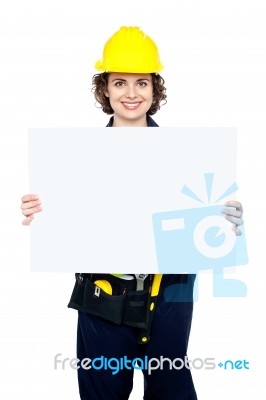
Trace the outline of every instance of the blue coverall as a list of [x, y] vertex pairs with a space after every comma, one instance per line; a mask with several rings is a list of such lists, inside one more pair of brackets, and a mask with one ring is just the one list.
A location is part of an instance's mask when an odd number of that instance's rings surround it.
[[[86, 358], [93, 359], [103, 357], [107, 359], [114, 358], [119, 359], [127, 356], [128, 361], [137, 358], [144, 360], [154, 358], [184, 359], [186, 355], [191, 325], [193, 308], [193, 290], [195, 275], [175, 274], [163, 275], [157, 302], [156, 309], [151, 326], [150, 339], [146, 344], [137, 344], [139, 329], [126, 325], [118, 325], [114, 323], [82, 311], [78, 311], [77, 350], [77, 357], [80, 361]], [[115, 374], [113, 369], [90, 369], [78, 368], [78, 374], [79, 388], [81, 400], [127, 400], [132, 390], [134, 369], [123, 368]], [[169, 369], [169, 364], [165, 361], [163, 369], [156, 369], [148, 373], [147, 369], [142, 370], [144, 378], [144, 400], [197, 400], [190, 369], [185, 367], [178, 369]], [[147, 116], [148, 127], [154, 127], [158, 126], [151, 117]], [[106, 127], [112, 127], [113, 121], [112, 117]]]

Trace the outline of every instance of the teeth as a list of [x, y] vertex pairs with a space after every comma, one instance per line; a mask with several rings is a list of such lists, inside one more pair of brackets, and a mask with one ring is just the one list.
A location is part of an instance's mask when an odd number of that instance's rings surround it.
[[134, 107], [138, 105], [140, 103], [123, 103], [127, 106], [130, 107]]

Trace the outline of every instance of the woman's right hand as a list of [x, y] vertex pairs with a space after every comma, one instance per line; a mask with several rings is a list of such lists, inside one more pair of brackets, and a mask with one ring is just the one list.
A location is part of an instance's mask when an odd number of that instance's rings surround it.
[[23, 225], [29, 225], [32, 221], [34, 218], [34, 214], [39, 212], [42, 211], [41, 202], [38, 195], [32, 194], [28, 194], [23, 196], [21, 200], [22, 202], [21, 204], [22, 214], [26, 217], [22, 222]]

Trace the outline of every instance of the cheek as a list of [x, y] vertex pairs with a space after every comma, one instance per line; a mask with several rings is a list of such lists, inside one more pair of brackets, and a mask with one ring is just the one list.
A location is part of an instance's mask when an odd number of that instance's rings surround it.
[[118, 105], [119, 107], [120, 101], [120, 95], [116, 93], [117, 94], [111, 93], [109, 93], [109, 100], [110, 104], [113, 109], [117, 109]]
[[109, 97], [110, 101], [116, 101], [121, 97], [121, 93], [117, 91], [113, 90], [110, 90], [109, 93]]
[[149, 90], [147, 94], [147, 96], [152, 103], [153, 97], [153, 89], [151, 88], [149, 88]]
[[109, 97], [109, 101], [111, 105], [117, 103], [117, 102], [119, 99], [119, 97], [112, 94], [110, 94]]

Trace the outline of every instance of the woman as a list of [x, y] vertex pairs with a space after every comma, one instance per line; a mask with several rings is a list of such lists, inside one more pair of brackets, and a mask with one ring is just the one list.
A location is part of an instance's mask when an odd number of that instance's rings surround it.
[[[144, 400], [193, 400], [197, 398], [189, 368], [170, 368], [167, 359], [186, 359], [193, 309], [193, 288], [195, 275], [180, 274], [163, 275], [154, 313], [145, 320], [148, 324], [142, 324], [140, 320], [144, 316], [139, 314], [134, 315], [135, 321], [127, 317], [129, 305], [123, 307], [123, 317], [119, 319], [112, 301], [131, 293], [150, 293], [155, 276], [149, 275], [140, 277], [133, 274], [99, 274], [91, 273], [77, 273], [75, 286], [68, 306], [78, 310], [77, 356], [80, 361], [86, 358], [124, 359], [131, 360], [138, 358], [139, 360], [164, 358], [163, 368], [149, 371], [143, 367], [144, 383]], [[158, 74], [162, 69], [157, 48], [154, 42], [137, 27], [123, 27], [112, 36], [105, 45], [102, 63], [98, 61], [95, 68], [102, 72], [93, 76], [93, 92], [103, 111], [112, 116], [109, 121], [107, 127], [159, 127], [151, 117], [160, 109], [160, 105], [166, 98], [163, 78]], [[128, 399], [133, 385], [133, 367], [124, 364], [116, 374], [111, 368], [97, 370], [93, 368], [87, 369], [80, 367], [78, 371], [80, 398], [94, 400], [121, 400]], [[22, 224], [29, 225], [36, 214], [42, 210], [40, 198], [34, 195], [27, 195], [22, 198], [22, 211], [25, 218]], [[242, 205], [235, 200], [224, 204], [236, 208], [225, 211], [225, 217], [232, 222], [236, 235], [241, 234], [237, 227], [242, 223]], [[172, 285], [179, 295], [180, 301], [170, 301], [164, 296]], [[110, 301], [103, 311], [99, 311], [97, 296]], [[144, 301], [130, 301], [138, 306]], [[150, 313], [144, 300], [147, 315]]]

